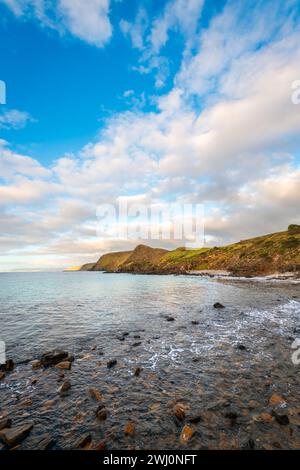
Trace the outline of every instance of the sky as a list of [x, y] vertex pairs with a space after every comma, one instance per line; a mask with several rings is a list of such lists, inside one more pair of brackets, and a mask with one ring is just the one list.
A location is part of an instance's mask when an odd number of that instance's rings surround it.
[[[100, 237], [96, 212], [100, 204], [117, 204], [125, 198], [128, 202], [162, 206], [170, 203], [203, 204], [205, 213], [205, 239], [208, 246], [222, 245], [257, 235], [283, 230], [291, 223], [300, 223], [300, 104], [292, 99], [300, 79], [300, 2], [296, 0], [0, 0], [0, 80], [6, 83], [6, 103], [0, 105], [0, 271], [53, 270], [97, 260], [103, 252], [132, 248], [136, 241]], [[175, 241], [154, 240], [150, 245], [172, 247]]]

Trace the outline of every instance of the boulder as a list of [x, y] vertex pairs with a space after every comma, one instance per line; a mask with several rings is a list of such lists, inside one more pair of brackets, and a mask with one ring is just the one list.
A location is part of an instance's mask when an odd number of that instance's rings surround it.
[[49, 351], [43, 354], [41, 358], [41, 362], [44, 367], [47, 367], [55, 365], [63, 361], [63, 360], [68, 358], [68, 352], [67, 352], [60, 350], [52, 350], [54, 351]]
[[25, 439], [32, 429], [33, 428], [33, 424], [31, 423], [27, 423], [29, 424], [26, 424], [10, 428], [4, 428], [4, 429], [0, 431], [0, 438], [4, 443], [10, 447], [14, 447]]

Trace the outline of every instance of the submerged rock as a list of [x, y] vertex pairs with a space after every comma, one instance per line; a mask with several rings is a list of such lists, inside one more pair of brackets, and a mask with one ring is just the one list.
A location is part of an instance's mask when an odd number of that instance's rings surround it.
[[109, 368], [109, 369], [114, 367], [117, 363], [117, 361], [118, 360], [114, 359], [107, 362], [107, 368]]
[[89, 394], [91, 397], [92, 398], [96, 400], [97, 401], [101, 401], [102, 399], [102, 395], [96, 388], [92, 387], [89, 390]]
[[135, 434], [135, 425], [131, 422], [130, 422], [126, 424], [124, 430], [125, 435], [131, 435], [131, 436]]
[[78, 439], [79, 440], [75, 443], [74, 447], [77, 449], [84, 448], [89, 445], [90, 445], [92, 441], [92, 437], [91, 434], [87, 433]]
[[4, 443], [10, 447], [13, 447], [21, 442], [25, 439], [32, 429], [33, 428], [33, 424], [31, 423], [30, 423], [22, 425], [11, 428], [4, 428], [4, 429], [0, 431], [0, 438]]
[[59, 387], [58, 392], [62, 394], [63, 393], [67, 391], [71, 388], [71, 382], [69, 380], [65, 380], [67, 381], [64, 381], [62, 385]]
[[0, 365], [0, 371], [2, 371], [9, 372], [13, 370], [15, 365], [13, 360], [11, 359], [7, 359], [5, 363]]
[[33, 361], [32, 361], [31, 365], [33, 370], [37, 369], [41, 367], [42, 367], [42, 362], [39, 360], [35, 360]]
[[5, 377], [5, 373], [1, 371], [0, 372], [0, 380], [4, 379]]

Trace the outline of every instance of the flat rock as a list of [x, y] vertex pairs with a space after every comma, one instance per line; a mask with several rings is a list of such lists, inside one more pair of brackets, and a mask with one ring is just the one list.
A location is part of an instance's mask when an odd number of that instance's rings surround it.
[[0, 437], [3, 442], [10, 447], [13, 447], [21, 442], [25, 439], [32, 429], [33, 428], [33, 424], [31, 423], [30, 423], [22, 425], [11, 428], [4, 428], [4, 429], [0, 431]]

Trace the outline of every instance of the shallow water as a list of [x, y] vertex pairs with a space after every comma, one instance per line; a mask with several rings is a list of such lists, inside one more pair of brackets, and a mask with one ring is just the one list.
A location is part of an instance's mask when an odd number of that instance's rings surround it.
[[[182, 427], [195, 414], [201, 414], [201, 422], [191, 425], [195, 435], [185, 446], [189, 448], [241, 448], [254, 445], [258, 448], [300, 448], [300, 405], [298, 397], [300, 365], [293, 365], [291, 346], [300, 326], [300, 285], [284, 282], [265, 282], [211, 279], [188, 276], [150, 276], [83, 272], [79, 273], [64, 273], [0, 274], [0, 338], [7, 343], [7, 355], [17, 362], [37, 358], [48, 349], [61, 348], [75, 354], [75, 361], [71, 370], [64, 373], [73, 385], [64, 398], [56, 393], [61, 380], [57, 368], [32, 371], [30, 364], [20, 364], [0, 382], [1, 407], [0, 415], [10, 414], [16, 424], [33, 419], [35, 426], [30, 435], [22, 444], [21, 448], [36, 448], [38, 436], [46, 432], [56, 439], [55, 448], [72, 448], [76, 439], [86, 432], [91, 433], [95, 444], [104, 441], [107, 448], [182, 448], [179, 438]], [[281, 425], [273, 419], [271, 423], [262, 422], [259, 417], [262, 412], [273, 413], [268, 401], [274, 392], [283, 397], [286, 404], [281, 406], [290, 417], [288, 426]], [[104, 423], [95, 418], [96, 405], [87, 392], [92, 385], [100, 391], [109, 417]], [[173, 406], [179, 400], [188, 408], [186, 422], [181, 423], [174, 417]], [[136, 425], [135, 436], [124, 436], [124, 425], [130, 421]], [[117, 366], [108, 371], [106, 364], [109, 359], [117, 359]], [[214, 302], [221, 302], [227, 308], [219, 310], [213, 308]], [[140, 378], [132, 375], [136, 367], [142, 367]], [[238, 416], [234, 422], [226, 417], [230, 411]], [[125, 332], [130, 333], [122, 342], [119, 336]], [[247, 350], [237, 350], [237, 344], [243, 344]], [[31, 405], [22, 405], [29, 397]], [[32, 386], [31, 379], [36, 378], [38, 382]], [[167, 321], [166, 316], [174, 317], [174, 321]]]

